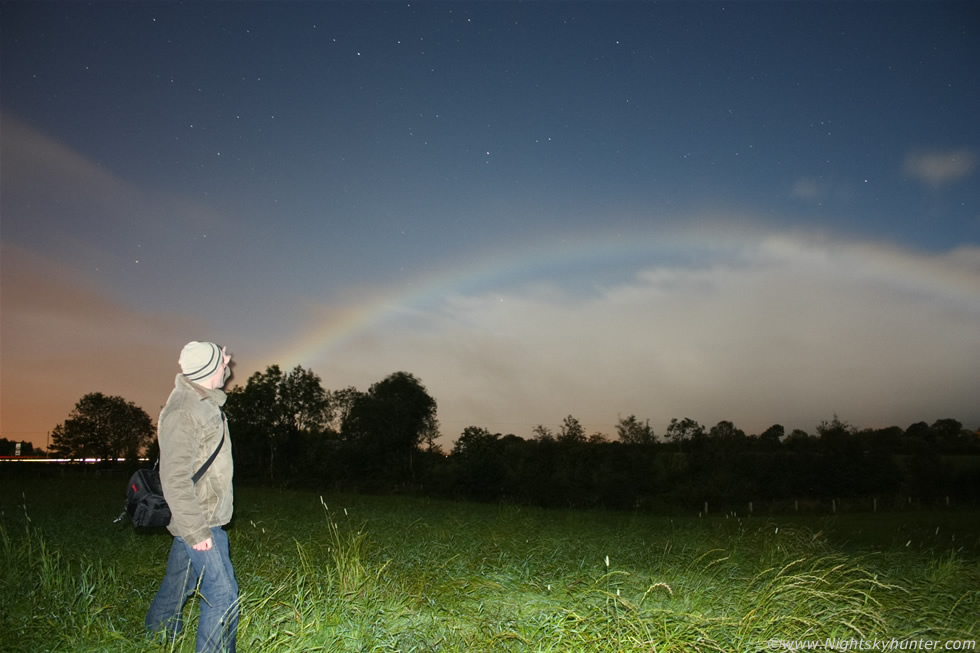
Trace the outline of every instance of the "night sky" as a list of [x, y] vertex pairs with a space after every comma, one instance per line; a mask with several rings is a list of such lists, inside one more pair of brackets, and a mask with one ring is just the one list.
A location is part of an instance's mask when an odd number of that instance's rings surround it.
[[753, 434], [776, 423], [809, 431], [835, 415], [861, 428], [952, 418], [980, 428], [980, 81], [980, 15], [974, 3], [333, 2], [111, 3], [3, 2], [0, 6], [0, 169], [2, 437], [40, 444], [85, 393], [97, 391], [132, 399], [155, 419], [173, 383], [179, 349], [189, 340], [216, 340], [235, 354], [237, 384], [270, 364], [313, 368], [327, 389], [367, 388], [397, 370], [413, 373], [435, 398], [446, 444], [471, 425], [529, 438], [538, 423], [554, 429], [571, 413], [591, 432], [614, 435], [616, 419], [634, 414], [662, 435], [671, 418], [690, 417], [709, 427], [724, 419]]

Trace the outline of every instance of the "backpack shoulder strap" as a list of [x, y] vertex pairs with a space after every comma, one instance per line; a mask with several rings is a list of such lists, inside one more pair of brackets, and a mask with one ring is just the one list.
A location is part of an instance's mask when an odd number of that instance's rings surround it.
[[193, 483], [197, 483], [214, 461], [223, 445], [225, 437], [225, 417], [222, 410], [222, 427], [223, 429], [222, 438], [218, 446], [209, 458], [193, 476], [192, 481]]

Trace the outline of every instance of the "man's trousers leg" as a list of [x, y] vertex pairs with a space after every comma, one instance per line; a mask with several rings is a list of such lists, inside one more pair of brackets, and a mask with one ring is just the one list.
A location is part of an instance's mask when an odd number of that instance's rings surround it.
[[164, 630], [173, 638], [182, 626], [182, 611], [187, 600], [197, 588], [201, 596], [201, 614], [198, 625], [196, 649], [199, 653], [216, 651], [231, 653], [235, 651], [239, 611], [238, 600], [238, 587], [230, 559], [227, 533], [220, 526], [211, 529], [213, 545], [210, 551], [195, 551], [181, 538], [175, 537], [163, 582], [152, 603], [146, 618], [146, 627], [153, 632]]
[[198, 628], [196, 651], [201, 652], [211, 652], [234, 653], [236, 646], [237, 630], [239, 615], [239, 590], [230, 558], [228, 535], [226, 531], [219, 527], [211, 528], [213, 546], [211, 550], [203, 552], [194, 550], [187, 547], [194, 569], [200, 580], [198, 588], [201, 596], [200, 606], [201, 612]]
[[194, 592], [197, 581], [197, 575], [193, 567], [185, 545], [181, 539], [174, 537], [169, 555], [166, 572], [159, 588], [152, 601], [145, 619], [146, 628], [153, 633], [166, 632], [169, 641], [173, 641], [183, 626], [183, 608], [189, 598]]

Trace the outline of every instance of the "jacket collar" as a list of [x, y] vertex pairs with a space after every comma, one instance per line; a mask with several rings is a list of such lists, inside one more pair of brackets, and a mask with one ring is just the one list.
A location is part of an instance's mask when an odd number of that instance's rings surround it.
[[199, 395], [201, 400], [210, 400], [220, 407], [224, 405], [227, 399], [227, 395], [222, 389], [209, 389], [192, 382], [182, 373], [177, 373], [175, 380], [175, 387], [190, 391], [194, 391]]

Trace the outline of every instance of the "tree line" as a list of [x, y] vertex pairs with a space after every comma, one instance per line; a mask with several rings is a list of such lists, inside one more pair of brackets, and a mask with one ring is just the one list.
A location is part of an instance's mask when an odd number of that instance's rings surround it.
[[[980, 436], [953, 419], [916, 423], [904, 428], [858, 429], [836, 416], [817, 425], [815, 434], [774, 425], [759, 434], [748, 435], [728, 420], [707, 428], [691, 418], [672, 419], [663, 434], [656, 434], [648, 422], [631, 415], [617, 419], [615, 436], [587, 432], [571, 414], [555, 429], [537, 424], [528, 439], [475, 426], [466, 426], [447, 453], [435, 442], [440, 436], [436, 402], [418, 378], [408, 372], [395, 372], [362, 392], [353, 387], [328, 392], [315, 372], [298, 366], [287, 373], [274, 364], [229, 391], [225, 410], [234, 438], [237, 479], [288, 486], [369, 492], [407, 492], [484, 501], [508, 501], [549, 506], [598, 506], [616, 508], [675, 506], [739, 506], [797, 500], [825, 501], [871, 497], [893, 500], [980, 502]], [[53, 451], [66, 457], [96, 456], [111, 462], [145, 449], [152, 459], [157, 453], [152, 422], [145, 412], [121, 398], [94, 393], [84, 396], [66, 420], [52, 431]]]

